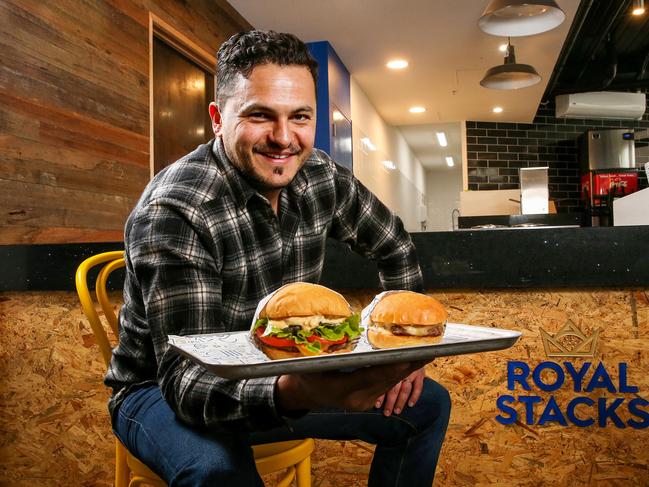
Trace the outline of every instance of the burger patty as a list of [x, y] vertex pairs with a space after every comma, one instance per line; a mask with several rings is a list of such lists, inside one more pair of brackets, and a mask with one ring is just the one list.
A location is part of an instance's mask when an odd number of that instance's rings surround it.
[[[443, 325], [436, 325], [428, 326], [406, 327], [409, 328], [416, 328], [417, 330], [416, 336], [441, 336], [444, 331]], [[391, 333], [398, 336], [415, 336], [414, 334], [409, 332], [405, 327], [398, 325], [393, 324], [390, 329]]]
[[283, 350], [287, 352], [294, 352], [298, 353], [299, 349], [295, 346], [287, 347], [274, 347], [274, 346], [263, 343], [259, 338], [256, 333], [254, 334], [253, 335], [253, 339], [257, 347], [261, 349], [262, 347], [277, 348]]
[[356, 339], [350, 341], [348, 340], [343, 343], [329, 346], [327, 352], [330, 353], [340, 350], [348, 348], [354, 348], [356, 344], [359, 340], [358, 336]]

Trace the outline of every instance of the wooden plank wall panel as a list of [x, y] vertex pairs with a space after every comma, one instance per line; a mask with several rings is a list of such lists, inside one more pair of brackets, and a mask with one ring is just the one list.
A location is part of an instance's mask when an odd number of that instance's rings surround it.
[[0, 244], [41, 243], [59, 243], [121, 240], [125, 220], [149, 178], [149, 11], [164, 20], [204, 49], [213, 53], [234, 32], [252, 27], [223, 0], [197, 0], [190, 2], [155, 0], [111, 0], [107, 1], [61, 0], [53, 3], [36, 0], [8, 0], [0, 3], [0, 50], [3, 60], [0, 66]]

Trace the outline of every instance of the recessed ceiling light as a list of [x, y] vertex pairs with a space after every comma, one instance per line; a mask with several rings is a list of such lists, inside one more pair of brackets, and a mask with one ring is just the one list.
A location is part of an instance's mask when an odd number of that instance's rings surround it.
[[410, 114], [411, 113], [424, 113], [426, 110], [426, 108], [421, 106], [414, 106], [409, 109]]
[[635, 16], [639, 16], [644, 14], [645, 13], [644, 0], [634, 0], [633, 5], [632, 14]]
[[492, 109], [493, 113], [499, 113], [503, 112], [503, 108], [498, 106], [497, 106]]
[[449, 167], [453, 167], [454, 166], [454, 162], [453, 157], [449, 156], [446, 156], [445, 158], [446, 162]]
[[436, 135], [440, 146], [445, 147], [447, 146], [447, 140], [444, 132], [437, 132]]
[[401, 59], [393, 59], [395, 60], [390, 60], [386, 65], [388, 68], [397, 70], [406, 68], [409, 64], [408, 61]]

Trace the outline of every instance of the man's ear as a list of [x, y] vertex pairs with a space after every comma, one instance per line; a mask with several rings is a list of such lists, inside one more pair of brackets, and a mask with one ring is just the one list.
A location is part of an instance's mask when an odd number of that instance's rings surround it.
[[215, 137], [221, 136], [222, 123], [221, 125], [221, 116], [219, 108], [213, 101], [209, 105], [209, 113], [212, 123], [212, 127]]

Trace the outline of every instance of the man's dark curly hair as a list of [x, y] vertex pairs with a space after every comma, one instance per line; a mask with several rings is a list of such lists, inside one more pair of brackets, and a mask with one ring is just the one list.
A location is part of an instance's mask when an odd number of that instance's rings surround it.
[[279, 33], [272, 31], [253, 30], [248, 32], [235, 34], [220, 47], [217, 56], [216, 74], [217, 80], [216, 92], [217, 104], [222, 105], [229, 96], [239, 73], [247, 79], [255, 67], [262, 64], [295, 65], [304, 66], [309, 69], [314, 81], [314, 87], [317, 83], [317, 74], [318, 66], [317, 62], [311, 55], [306, 45], [294, 35], [287, 33]]

